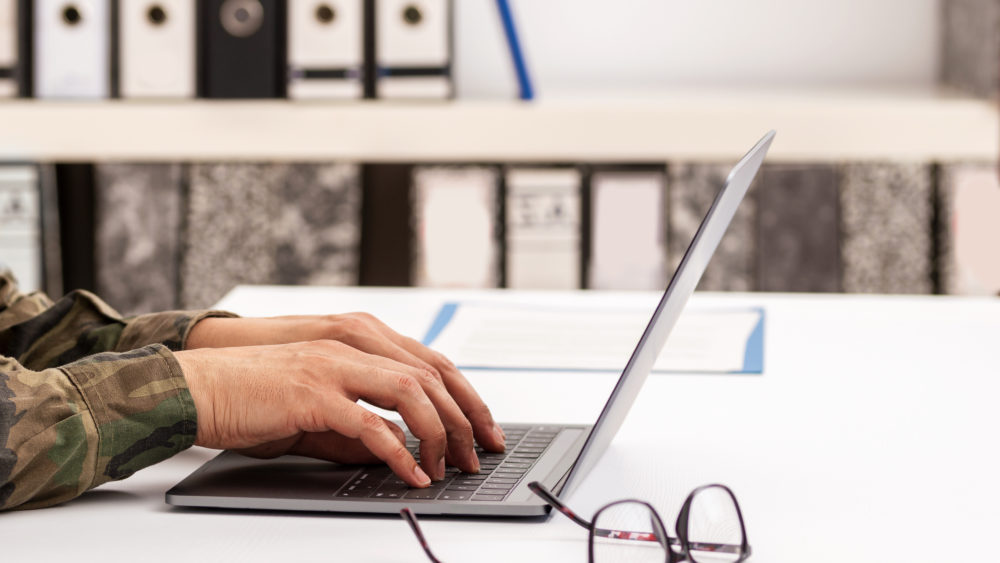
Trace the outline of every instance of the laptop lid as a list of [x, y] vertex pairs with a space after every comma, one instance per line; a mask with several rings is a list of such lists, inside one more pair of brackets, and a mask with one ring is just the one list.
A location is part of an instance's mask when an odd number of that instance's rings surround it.
[[654, 312], [638, 344], [570, 471], [561, 490], [561, 494], [568, 494], [592, 469], [603, 454], [618, 431], [689, 299], [696, 287], [758, 171], [775, 136], [773, 129], [765, 135], [733, 168], [701, 224]]

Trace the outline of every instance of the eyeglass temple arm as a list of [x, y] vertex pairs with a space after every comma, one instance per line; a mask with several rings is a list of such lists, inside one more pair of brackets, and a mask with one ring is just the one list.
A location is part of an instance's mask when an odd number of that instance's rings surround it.
[[432, 563], [442, 563], [436, 557], [430, 549], [429, 545], [421, 529], [414, 513], [408, 508], [403, 508], [400, 513], [409, 525], [416, 536], [422, 548]]
[[[589, 530], [594, 528], [594, 536], [624, 540], [652, 542], [660, 542], [655, 533], [614, 530], [593, 527], [592, 523], [579, 516], [557, 498], [539, 482], [535, 481], [528, 484], [529, 489], [550, 505], [579, 525]], [[743, 547], [739, 545], [704, 542], [689, 542], [689, 546], [693, 550], [721, 553], [739, 553], [743, 552]], [[680, 539], [668, 536], [666, 538], [671, 546], [681, 548]]]

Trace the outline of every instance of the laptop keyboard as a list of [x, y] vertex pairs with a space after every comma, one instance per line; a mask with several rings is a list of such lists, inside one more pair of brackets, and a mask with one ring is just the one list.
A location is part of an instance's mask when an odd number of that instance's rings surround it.
[[[476, 474], [463, 473], [454, 467], [446, 467], [445, 478], [441, 481], [435, 481], [426, 489], [411, 488], [388, 468], [383, 466], [366, 469], [335, 493], [335, 497], [348, 498], [496, 502], [501, 501], [513, 490], [541, 456], [561, 429], [551, 426], [501, 425], [507, 437], [505, 453], [486, 452], [481, 448], [476, 448], [480, 463], [480, 471]], [[418, 441], [407, 433], [407, 448], [419, 462]]]

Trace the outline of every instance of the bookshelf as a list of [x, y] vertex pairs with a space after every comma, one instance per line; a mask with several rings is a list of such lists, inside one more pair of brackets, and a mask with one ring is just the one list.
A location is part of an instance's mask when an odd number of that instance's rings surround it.
[[0, 104], [0, 160], [55, 162], [129, 161], [317, 161], [340, 160], [367, 162], [658, 162], [673, 160], [732, 162], [771, 127], [780, 132], [768, 160], [775, 162], [821, 162], [866, 161], [924, 162], [995, 161], [1000, 150], [1000, 120], [996, 102], [925, 91], [792, 92], [690, 91], [664, 95], [584, 99], [548, 99], [526, 104], [513, 101], [381, 102], [201, 101], [60, 101], [10, 100]]

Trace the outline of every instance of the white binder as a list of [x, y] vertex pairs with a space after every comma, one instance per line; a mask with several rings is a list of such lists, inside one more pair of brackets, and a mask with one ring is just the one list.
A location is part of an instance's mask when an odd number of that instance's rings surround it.
[[506, 284], [508, 288], [525, 289], [576, 289], [580, 288], [581, 268], [581, 177], [579, 170], [564, 168], [521, 168], [509, 170], [506, 175]]
[[33, 166], [0, 166], [0, 269], [9, 268], [18, 280], [20, 289], [25, 292], [40, 289], [42, 269], [40, 200], [37, 173]]
[[997, 218], [1000, 214], [1000, 190], [995, 165], [952, 165], [946, 168], [946, 176], [952, 208], [948, 222], [952, 244], [951, 255], [953, 263], [944, 265], [943, 270], [950, 275], [945, 281], [951, 294], [1000, 296], [1000, 262], [997, 258]]
[[665, 287], [667, 270], [666, 262], [665, 187], [664, 173], [655, 171], [597, 171], [591, 177], [592, 204], [591, 209], [591, 252], [588, 269], [588, 288], [595, 289], [638, 290], [661, 290]]
[[196, 94], [196, 0], [120, 0], [119, 5], [119, 92], [122, 98], [193, 98]]
[[490, 288], [497, 287], [499, 282], [499, 241], [495, 238], [498, 174], [495, 169], [483, 167], [426, 167], [414, 169], [413, 176], [414, 211], [416, 219], [415, 285], [426, 287], [447, 287]]
[[0, 98], [16, 96], [18, 88], [16, 78], [18, 59], [18, 49], [17, 0], [0, 0]]
[[34, 43], [34, 95], [38, 98], [107, 98], [110, 93], [110, 0], [35, 0], [33, 17]]
[[375, 10], [377, 93], [377, 98], [448, 98], [452, 96], [452, 83], [450, 75], [451, 55], [451, 4], [449, 0], [376, 0]]
[[288, 97], [298, 99], [357, 99], [363, 97], [363, 86], [361, 73], [364, 61], [364, 0], [288, 0], [288, 56], [289, 74]]

